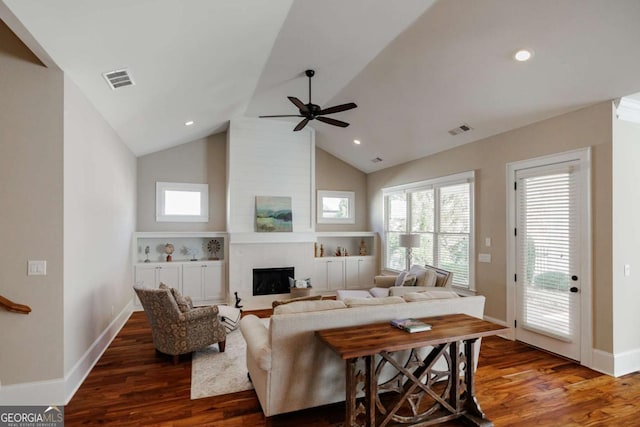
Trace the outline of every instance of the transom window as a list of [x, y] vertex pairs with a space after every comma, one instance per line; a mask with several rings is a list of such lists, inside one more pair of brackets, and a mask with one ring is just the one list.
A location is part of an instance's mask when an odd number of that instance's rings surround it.
[[407, 249], [399, 245], [399, 235], [408, 233], [420, 235], [420, 247], [412, 249], [412, 264], [431, 265], [453, 272], [453, 285], [473, 290], [475, 287], [473, 279], [474, 228], [473, 211], [474, 173], [472, 171], [441, 178], [384, 189], [385, 223], [384, 244], [384, 268], [391, 270], [404, 270], [406, 263]]
[[156, 182], [156, 221], [161, 222], [208, 222], [208, 184], [176, 183]]

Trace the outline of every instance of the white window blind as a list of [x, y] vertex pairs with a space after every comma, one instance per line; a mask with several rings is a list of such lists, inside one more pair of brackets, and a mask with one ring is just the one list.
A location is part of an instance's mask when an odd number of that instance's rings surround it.
[[405, 269], [406, 249], [399, 246], [398, 235], [405, 233], [419, 234], [420, 238], [420, 247], [412, 249], [412, 264], [433, 265], [453, 272], [453, 285], [473, 289], [472, 261], [473, 211], [473, 171], [453, 176], [403, 186], [399, 188], [385, 190], [385, 253], [384, 266], [389, 269], [400, 270]]
[[577, 217], [576, 180], [568, 165], [565, 171], [549, 173], [542, 176], [519, 177], [517, 183], [519, 193], [517, 236], [520, 268], [518, 272], [517, 281], [522, 293], [519, 299], [522, 326], [546, 334], [569, 341], [572, 335], [571, 306], [573, 300], [569, 291], [572, 267], [571, 260], [575, 258], [572, 253], [571, 241], [576, 232]]

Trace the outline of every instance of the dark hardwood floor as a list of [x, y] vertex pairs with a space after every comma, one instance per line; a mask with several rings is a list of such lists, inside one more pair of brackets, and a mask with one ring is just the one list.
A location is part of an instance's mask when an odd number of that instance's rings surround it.
[[[120, 426], [257, 426], [290, 427], [313, 426], [336, 426], [344, 420], [344, 404], [337, 404], [264, 419], [254, 390], [210, 398], [190, 400], [191, 356], [183, 356], [175, 367], [168, 356], [157, 355], [152, 344], [149, 326], [143, 312], [135, 312], [102, 357], [69, 404], [65, 408], [65, 426], [115, 425]], [[483, 340], [476, 380], [477, 396], [486, 415], [497, 426], [640, 426], [640, 372], [616, 379], [590, 370], [574, 363], [515, 342], [493, 337]], [[444, 426], [463, 425], [456, 422], [448, 422]]]

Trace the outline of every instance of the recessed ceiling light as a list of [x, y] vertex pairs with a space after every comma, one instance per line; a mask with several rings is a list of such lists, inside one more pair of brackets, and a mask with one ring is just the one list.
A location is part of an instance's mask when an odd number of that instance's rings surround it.
[[530, 50], [526, 49], [522, 49], [518, 51], [514, 54], [514, 58], [516, 61], [523, 62], [527, 61], [532, 58], [533, 54], [534, 53]]
[[194, 124], [194, 122], [195, 121], [191, 120], [184, 123], [185, 126], [190, 126]]
[[359, 145], [361, 144], [361, 141], [357, 139], [354, 139], [353, 142], [354, 144]]

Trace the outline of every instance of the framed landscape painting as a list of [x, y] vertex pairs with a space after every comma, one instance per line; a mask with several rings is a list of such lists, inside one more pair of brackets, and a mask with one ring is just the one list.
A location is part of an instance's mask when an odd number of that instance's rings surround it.
[[263, 196], [256, 196], [256, 232], [292, 232], [292, 206], [291, 197]]

